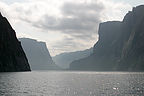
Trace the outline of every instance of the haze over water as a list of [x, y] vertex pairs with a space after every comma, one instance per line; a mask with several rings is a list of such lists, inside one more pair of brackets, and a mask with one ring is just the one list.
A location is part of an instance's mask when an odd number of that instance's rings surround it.
[[26, 72], [6, 73], [0, 73], [0, 96], [143, 96], [144, 92], [144, 73], [134, 72], [130, 73], [126, 72], [85, 72], [71, 71], [73, 72], [67, 71], [34, 71], [32, 72]]

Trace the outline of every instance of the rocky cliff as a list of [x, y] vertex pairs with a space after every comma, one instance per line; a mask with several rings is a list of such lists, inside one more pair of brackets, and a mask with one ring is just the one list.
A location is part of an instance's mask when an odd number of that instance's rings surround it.
[[111, 67], [115, 65], [114, 64], [118, 58], [119, 55], [117, 54], [120, 52], [117, 52], [116, 47], [115, 45], [120, 35], [120, 30], [121, 22], [117, 21], [113, 21], [109, 22], [101, 23], [99, 26], [99, 30], [98, 35], [99, 33], [99, 38], [98, 42], [94, 45], [93, 52], [93, 54], [86, 58], [84, 58], [80, 60], [75, 61], [71, 63], [70, 68], [76, 70], [74, 69], [79, 70], [98, 70], [96, 71], [100, 70], [107, 71], [105, 70], [110, 70], [114, 69]]
[[115, 21], [109, 22], [101, 23], [99, 27], [99, 39], [97, 43], [95, 44], [93, 54], [87, 58], [86, 58], [72, 62], [70, 68], [76, 70], [88, 70], [107, 71], [144, 71], [144, 42], [143, 44], [144, 36], [144, 5], [134, 7], [132, 11], [129, 11], [129, 13], [127, 13], [122, 22]]
[[144, 5], [140, 5], [142, 6], [137, 6], [136, 8], [132, 8], [134, 9], [126, 15], [122, 23], [122, 29], [121, 27], [122, 31], [121, 38], [122, 38], [121, 43], [123, 47], [122, 48], [120, 61], [117, 67], [118, 70], [129, 71], [144, 71], [144, 42], [143, 44], [144, 38]]
[[25, 52], [27, 56], [32, 70], [55, 70], [60, 69], [53, 61], [51, 57], [45, 42], [38, 41], [33, 39], [27, 38], [19, 38], [19, 39], [21, 42]]
[[1, 12], [0, 15], [0, 72], [10, 72], [14, 71], [12, 72], [19, 71], [30, 71], [30, 67], [28, 61], [24, 52], [22, 48], [21, 44], [18, 40], [16, 36], [15, 32], [11, 26], [6, 18], [1, 15]]

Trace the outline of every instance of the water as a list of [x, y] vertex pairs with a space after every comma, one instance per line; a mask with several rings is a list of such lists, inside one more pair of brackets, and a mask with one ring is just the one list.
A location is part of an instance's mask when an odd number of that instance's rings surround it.
[[112, 72], [76, 72], [56, 71], [49, 71], [45, 72], [39, 71], [41, 72], [27, 72], [7, 73], [0, 73], [0, 96], [144, 96], [144, 73], [132, 73]]

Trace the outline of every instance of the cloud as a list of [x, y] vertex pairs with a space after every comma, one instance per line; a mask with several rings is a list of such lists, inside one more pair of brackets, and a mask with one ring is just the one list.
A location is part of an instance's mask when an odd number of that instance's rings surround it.
[[81, 50], [88, 49], [91, 43], [91, 42], [86, 41], [84, 44], [83, 41], [70, 37], [65, 36], [67, 37], [63, 38], [63, 40], [59, 41], [57, 41], [57, 42], [53, 44], [53, 48], [54, 48], [56, 54], [65, 52], [69, 52]]
[[[88, 42], [94, 41], [96, 42], [97, 32], [98, 26], [101, 21], [100, 16], [101, 18], [101, 12], [105, 9], [103, 4], [102, 4], [99, 2], [91, 3], [87, 4], [83, 3], [73, 3], [67, 2], [69, 3], [64, 3], [62, 7], [60, 8], [61, 14], [63, 16], [56, 18], [58, 17], [50, 16], [47, 14], [44, 15], [37, 23], [33, 23], [34, 26], [46, 30], [52, 30], [61, 32], [63, 34], [67, 35], [71, 38], [72, 38], [71, 42], [69, 42], [64, 39], [61, 42], [63, 43], [56, 43], [61, 45], [64, 50], [68, 50], [63, 46], [67, 46], [68, 44], [71, 49], [74, 45], [74, 43], [78, 45], [80, 44], [78, 42], [74, 42], [74, 40], [79, 40], [84, 41], [80, 43], [87, 44], [84, 42], [90, 41]], [[77, 47], [79, 46], [74, 47], [80, 50], [81, 49]], [[73, 44], [73, 46], [70, 46], [69, 43]], [[88, 44], [86, 45], [90, 47], [90, 45]], [[91, 42], [93, 43], [95, 42]], [[93, 46], [92, 44], [91, 46]], [[54, 47], [56, 47], [55, 45]], [[69, 47], [68, 49], [70, 49]]]
[[[74, 0], [25, 0], [25, 2], [13, 2], [9, 4], [8, 4], [4, 2], [0, 1], [0, 10], [12, 23], [14, 25], [22, 23], [24, 23], [20, 25], [25, 25], [25, 30], [28, 32], [22, 34], [28, 34], [32, 36], [36, 36], [30, 34], [34, 34], [39, 33], [43, 34], [43, 32], [47, 33], [46, 37], [49, 38], [56, 38], [57, 40], [57, 37], [50, 37], [52, 36], [48, 34], [63, 34], [58, 36], [61, 36], [61, 39], [58, 41], [54, 41], [53, 43], [49, 43], [47, 44], [51, 44], [49, 49], [50, 49], [54, 48], [56, 53], [59, 53], [65, 51], [81, 50], [84, 48], [89, 48], [95, 44], [97, 40], [97, 32], [100, 21], [101, 22], [109, 20], [122, 20], [122, 19], [124, 15], [131, 7], [130, 5], [121, 3], [115, 3], [110, 0], [81, 0], [77, 1], [77, 0], [74, 3]], [[26, 30], [26, 29], [35, 28], [35, 30]], [[43, 40], [43, 37], [37, 36], [38, 38]], [[17, 27], [16, 27], [15, 29], [21, 29]], [[24, 31], [21, 28], [22, 32]]]
[[[37, 21], [39, 22], [37, 26], [35, 27], [39, 27], [47, 29], [56, 30], [60, 30], [64, 31], [69, 30], [90, 30], [94, 28], [92, 27], [96, 26], [94, 25], [101, 22], [100, 17], [101, 12], [104, 8], [103, 9], [103, 5], [99, 5], [99, 3], [95, 4], [85, 4], [69, 3], [65, 3], [61, 9], [62, 16], [61, 18], [51, 17], [47, 15], [47, 14], [42, 17], [43, 20]], [[49, 22], [55, 22], [55, 24], [51, 24], [50, 26]], [[52, 21], [49, 21], [50, 20]]]

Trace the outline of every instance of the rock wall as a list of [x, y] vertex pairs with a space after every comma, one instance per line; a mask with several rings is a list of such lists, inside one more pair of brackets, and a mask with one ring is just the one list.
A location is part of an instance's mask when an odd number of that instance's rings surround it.
[[52, 57], [51, 57], [45, 42], [38, 41], [34, 39], [26, 38], [19, 38], [19, 39], [21, 42], [25, 52], [27, 56], [32, 70], [54, 70], [61, 69], [53, 62]]
[[0, 72], [10, 72], [14, 71], [12, 72], [19, 71], [30, 71], [30, 67], [28, 61], [24, 52], [22, 48], [21, 44], [18, 40], [16, 36], [16, 34], [12, 27], [11, 26], [6, 18], [1, 15], [1, 12], [0, 14]]
[[73, 70], [87, 70], [106, 71], [144, 71], [144, 42], [143, 44], [144, 38], [144, 5], [143, 5], [133, 8], [133, 10], [128, 12], [124, 18], [122, 22], [115, 21], [109, 22], [101, 23], [99, 29], [99, 38], [98, 42], [94, 45], [94, 51], [92, 55], [87, 58], [86, 58], [72, 62], [70, 68]]

